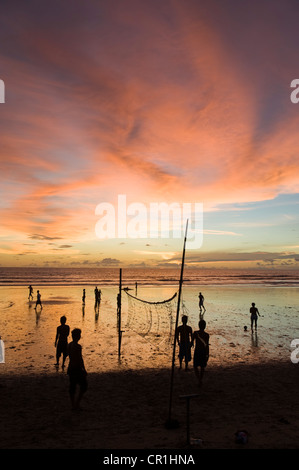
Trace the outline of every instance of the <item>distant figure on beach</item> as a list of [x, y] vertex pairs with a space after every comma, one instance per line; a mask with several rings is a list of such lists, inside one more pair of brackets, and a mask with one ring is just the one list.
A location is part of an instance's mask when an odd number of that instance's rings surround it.
[[98, 289], [97, 296], [97, 300], [98, 306], [100, 304], [101, 300], [101, 289]]
[[199, 296], [199, 307], [201, 312], [202, 308], [203, 308], [205, 312], [206, 310], [204, 306], [204, 297], [200, 291], [198, 298]]
[[95, 300], [95, 309], [98, 306], [99, 302], [99, 291], [97, 285], [94, 290]]
[[33, 289], [31, 284], [28, 288], [29, 289], [29, 293], [28, 300], [33, 300]]
[[135, 285], [135, 296], [137, 296], [137, 294], [138, 284], [136, 280]]
[[67, 325], [66, 324], [66, 318], [67, 317], [63, 316], [60, 319], [60, 326], [57, 327], [56, 338], [55, 336], [56, 358], [56, 366], [59, 366], [59, 360], [61, 355], [63, 356], [62, 363], [62, 367], [64, 368], [66, 357], [67, 359], [68, 347], [68, 338], [70, 330], [69, 326]]
[[251, 329], [253, 332], [253, 325], [255, 325], [255, 331], [257, 328], [257, 320], [259, 315], [260, 317], [260, 314], [258, 310], [255, 306], [255, 303], [252, 303], [252, 305], [250, 309], [251, 319]]
[[[194, 362], [194, 368], [195, 374], [199, 382], [199, 387], [202, 383], [205, 370], [209, 357], [209, 334], [205, 332], [206, 324], [205, 320], [199, 320], [199, 330], [193, 333], [192, 342], [193, 346], [195, 341]], [[200, 367], [200, 373], [198, 368]]]
[[41, 295], [38, 289], [37, 292], [37, 298], [35, 308], [36, 309], [38, 304], [39, 305], [41, 306], [41, 310], [42, 308]]
[[179, 347], [179, 353], [180, 369], [182, 368], [182, 364], [183, 358], [185, 361], [185, 369], [188, 369], [188, 364], [191, 360], [191, 356], [192, 334], [192, 328], [187, 325], [188, 319], [187, 315], [182, 315], [182, 324], [177, 329], [176, 336]]
[[85, 304], [86, 293], [84, 288], [83, 290], [82, 301], [83, 304]]
[[[82, 398], [87, 389], [87, 374], [84, 363], [82, 355], [82, 348], [79, 342], [81, 335], [81, 329], [75, 328], [72, 332], [72, 337], [73, 341], [69, 343], [68, 348], [69, 364], [67, 372], [69, 376], [69, 391], [71, 402], [73, 410], [78, 409]], [[79, 393], [76, 399], [76, 392], [77, 384], [79, 387]]]

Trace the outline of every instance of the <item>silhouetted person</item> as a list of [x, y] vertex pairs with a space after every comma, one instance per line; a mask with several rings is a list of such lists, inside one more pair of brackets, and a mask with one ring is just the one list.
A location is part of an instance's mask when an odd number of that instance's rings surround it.
[[258, 310], [255, 306], [255, 303], [252, 303], [252, 305], [250, 309], [251, 319], [251, 329], [253, 332], [253, 325], [255, 325], [255, 329], [257, 329], [257, 320], [259, 315], [260, 317], [260, 314]]
[[28, 288], [29, 289], [29, 293], [28, 300], [33, 300], [33, 289], [31, 284]]
[[182, 324], [177, 329], [176, 336], [179, 347], [179, 353], [180, 369], [182, 366], [182, 362], [184, 358], [185, 361], [185, 369], [188, 369], [188, 364], [191, 360], [191, 356], [192, 334], [192, 328], [187, 325], [188, 319], [187, 315], [183, 315], [182, 320]]
[[95, 308], [97, 307], [98, 303], [98, 287], [96, 286], [94, 290], [95, 300]]
[[[194, 362], [194, 370], [199, 382], [199, 385], [201, 385], [205, 370], [209, 357], [209, 334], [205, 332], [206, 324], [205, 320], [199, 320], [199, 330], [194, 332], [192, 339], [192, 344], [193, 346], [195, 341]], [[200, 367], [200, 373], [198, 368]]]
[[85, 304], [86, 293], [84, 288], [83, 290], [82, 301], [83, 304]]
[[35, 308], [36, 309], [38, 304], [39, 305], [41, 306], [41, 310], [42, 308], [41, 295], [38, 289], [37, 292], [37, 298]]
[[97, 296], [97, 304], [99, 305], [101, 301], [101, 289], [98, 289]]
[[63, 316], [60, 319], [60, 326], [57, 327], [57, 331], [55, 340], [56, 354], [56, 367], [57, 365], [58, 367], [61, 354], [63, 358], [62, 361], [62, 367], [64, 367], [68, 352], [68, 338], [70, 330], [70, 329], [68, 325], [66, 325], [66, 318], [67, 317]]
[[206, 310], [204, 306], [204, 297], [200, 291], [198, 298], [199, 296], [199, 305], [200, 311], [201, 311], [203, 307], [204, 311]]
[[137, 294], [138, 284], [136, 280], [135, 285], [135, 296], [137, 296]]
[[[73, 340], [68, 346], [69, 364], [67, 372], [70, 382], [69, 387], [69, 391], [72, 407], [74, 409], [78, 409], [81, 400], [83, 396], [87, 389], [87, 374], [84, 363], [82, 355], [82, 347], [78, 343], [81, 337], [81, 329], [75, 328], [72, 332], [72, 338]], [[76, 399], [76, 389], [79, 385], [79, 393]]]

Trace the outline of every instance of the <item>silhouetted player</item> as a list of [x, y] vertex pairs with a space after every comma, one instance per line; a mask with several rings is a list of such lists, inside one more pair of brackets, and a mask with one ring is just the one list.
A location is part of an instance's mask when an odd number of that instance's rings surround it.
[[95, 309], [98, 305], [99, 301], [99, 291], [97, 285], [94, 290], [95, 300]]
[[39, 306], [40, 304], [41, 310], [42, 308], [41, 295], [38, 289], [37, 291], [37, 298], [35, 308], [36, 309], [38, 304]]
[[[75, 328], [72, 332], [72, 338], [73, 340], [68, 346], [69, 364], [67, 372], [70, 381], [69, 388], [69, 392], [73, 409], [78, 409], [81, 400], [83, 396], [87, 389], [87, 380], [86, 378], [87, 374], [84, 363], [82, 355], [82, 347], [78, 343], [81, 337], [81, 329]], [[79, 385], [79, 393], [76, 399], [76, 389]]]
[[31, 284], [28, 288], [29, 289], [29, 293], [28, 300], [33, 300], [33, 289]]
[[176, 336], [179, 347], [179, 353], [180, 369], [182, 366], [182, 362], [184, 358], [185, 361], [185, 369], [188, 369], [188, 364], [191, 360], [192, 333], [192, 328], [187, 325], [188, 317], [185, 315], [183, 315], [182, 320], [182, 324], [177, 328], [177, 332]]
[[204, 311], [206, 310], [204, 306], [204, 297], [200, 291], [198, 298], [199, 296], [199, 307], [201, 311], [203, 307]]
[[60, 365], [59, 364], [59, 360], [61, 355], [63, 356], [62, 363], [62, 367], [64, 367], [66, 358], [67, 358], [68, 348], [68, 338], [70, 330], [69, 326], [67, 325], [66, 324], [66, 318], [67, 317], [63, 316], [60, 319], [60, 326], [57, 327], [57, 331], [55, 340], [56, 354], [56, 366]]
[[252, 307], [250, 308], [251, 320], [251, 329], [253, 332], [253, 325], [255, 325], [255, 329], [257, 329], [257, 320], [259, 315], [260, 317], [260, 314], [258, 310], [255, 306], [255, 303], [252, 303]]
[[[209, 334], [204, 331], [207, 323], [203, 320], [199, 320], [199, 330], [194, 332], [192, 340], [192, 346], [195, 341], [194, 362], [194, 370], [199, 382], [199, 385], [201, 385], [205, 370], [209, 357]], [[200, 371], [199, 373], [198, 367], [200, 367]]]

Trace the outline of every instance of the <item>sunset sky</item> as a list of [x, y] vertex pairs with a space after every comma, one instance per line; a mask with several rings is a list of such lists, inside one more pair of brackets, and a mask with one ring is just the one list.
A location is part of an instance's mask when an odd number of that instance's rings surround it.
[[128, 203], [138, 202], [148, 206], [152, 202], [203, 203], [203, 245], [187, 252], [188, 265], [208, 267], [299, 267], [299, 105], [290, 101], [290, 82], [299, 76], [299, 4], [297, 0], [208, 0], [96, 0], [78, 1], [2, 0], [0, 20], [0, 78], [5, 82], [5, 103], [0, 104], [0, 212], [1, 222], [0, 245], [0, 266], [171, 266], [180, 262], [183, 239], [120, 238], [101, 240], [96, 237], [95, 226], [99, 218], [95, 213], [96, 206], [105, 201], [117, 207], [118, 195], [126, 195]]

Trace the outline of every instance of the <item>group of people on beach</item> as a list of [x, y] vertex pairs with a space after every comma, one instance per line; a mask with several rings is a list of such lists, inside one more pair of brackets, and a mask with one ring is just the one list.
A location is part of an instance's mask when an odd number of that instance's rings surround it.
[[[39, 290], [37, 290], [37, 296], [35, 308], [36, 309], [38, 305], [42, 308], [41, 295]], [[28, 290], [29, 290], [28, 301], [33, 300], [33, 289], [32, 285], [29, 285]]]
[[[199, 307], [200, 313], [199, 330], [193, 332], [192, 328], [187, 324], [188, 320], [187, 314], [182, 316], [182, 325], [179, 326], [176, 331], [176, 340], [179, 346], [179, 354], [178, 354], [181, 370], [183, 361], [185, 362], [185, 369], [188, 370], [188, 366], [191, 361], [191, 351], [194, 346], [193, 365], [194, 371], [198, 379], [200, 385], [201, 385], [205, 370], [209, 357], [209, 341], [210, 335], [205, 331], [206, 323], [203, 317], [202, 310], [206, 311], [204, 304], [204, 297], [200, 291], [199, 296]], [[257, 329], [257, 320], [260, 315], [259, 311], [255, 305], [255, 303], [251, 303], [250, 312], [251, 330], [253, 333], [253, 328]], [[243, 331], [247, 331], [247, 327], [245, 326]]]
[[[101, 289], [98, 289], [97, 285], [94, 290], [95, 298], [95, 308], [98, 307], [99, 307], [101, 300]], [[36, 309], [38, 305], [42, 308], [41, 295], [39, 290], [37, 290], [37, 295], [35, 309]], [[29, 285], [28, 288], [29, 291], [28, 300], [33, 300], [33, 289], [32, 285]], [[83, 305], [85, 305], [86, 293], [85, 287], [83, 290], [82, 297], [82, 301]]]
[[[99, 306], [101, 301], [101, 289], [98, 289], [97, 285], [94, 290], [95, 300], [95, 308]], [[84, 291], [85, 293], [85, 288]]]
[[209, 357], [209, 334], [205, 331], [206, 325], [205, 319], [201, 318], [198, 325], [199, 326], [199, 330], [193, 332], [192, 328], [188, 325], [187, 326], [188, 319], [187, 315], [182, 315], [182, 325], [178, 326], [176, 333], [176, 337], [179, 347], [179, 352], [178, 356], [181, 370], [183, 359], [185, 362], [185, 368], [187, 371], [189, 362], [191, 362], [191, 349], [194, 347], [193, 363], [194, 371], [200, 385], [201, 385], [205, 370]]
[[[87, 374], [84, 363], [82, 353], [82, 348], [79, 342], [81, 335], [81, 330], [76, 328], [71, 331], [72, 341], [68, 344], [68, 338], [70, 334], [70, 327], [66, 323], [66, 316], [60, 317], [60, 324], [57, 328], [55, 340], [56, 356], [56, 367], [59, 367], [59, 360], [62, 355], [62, 368], [64, 368], [67, 357], [69, 357], [69, 363], [67, 371], [70, 380], [69, 391], [72, 407], [73, 409], [77, 409], [83, 396], [87, 389]], [[199, 300], [200, 320], [198, 324], [199, 328], [196, 332], [188, 325], [188, 319], [187, 315], [182, 315], [182, 324], [176, 328], [176, 340], [179, 346], [179, 367], [182, 368], [183, 360], [185, 363], [185, 369], [188, 370], [188, 366], [191, 361], [191, 354], [192, 348], [194, 348], [193, 361], [193, 367], [200, 387], [209, 358], [209, 343], [210, 335], [205, 331], [206, 325], [202, 311], [206, 311], [204, 304], [204, 296], [199, 292]], [[253, 325], [257, 330], [257, 318], [261, 315], [253, 302], [250, 308], [251, 328], [253, 332]], [[99, 306], [101, 299], [101, 290], [96, 286], [94, 290], [95, 300], [95, 307]], [[39, 304], [42, 309], [41, 296], [38, 289], [35, 310]], [[28, 300], [33, 300], [33, 289], [30, 284]], [[86, 292], [83, 288], [82, 302], [85, 304]], [[76, 398], [76, 389], [79, 385], [79, 393]]]

